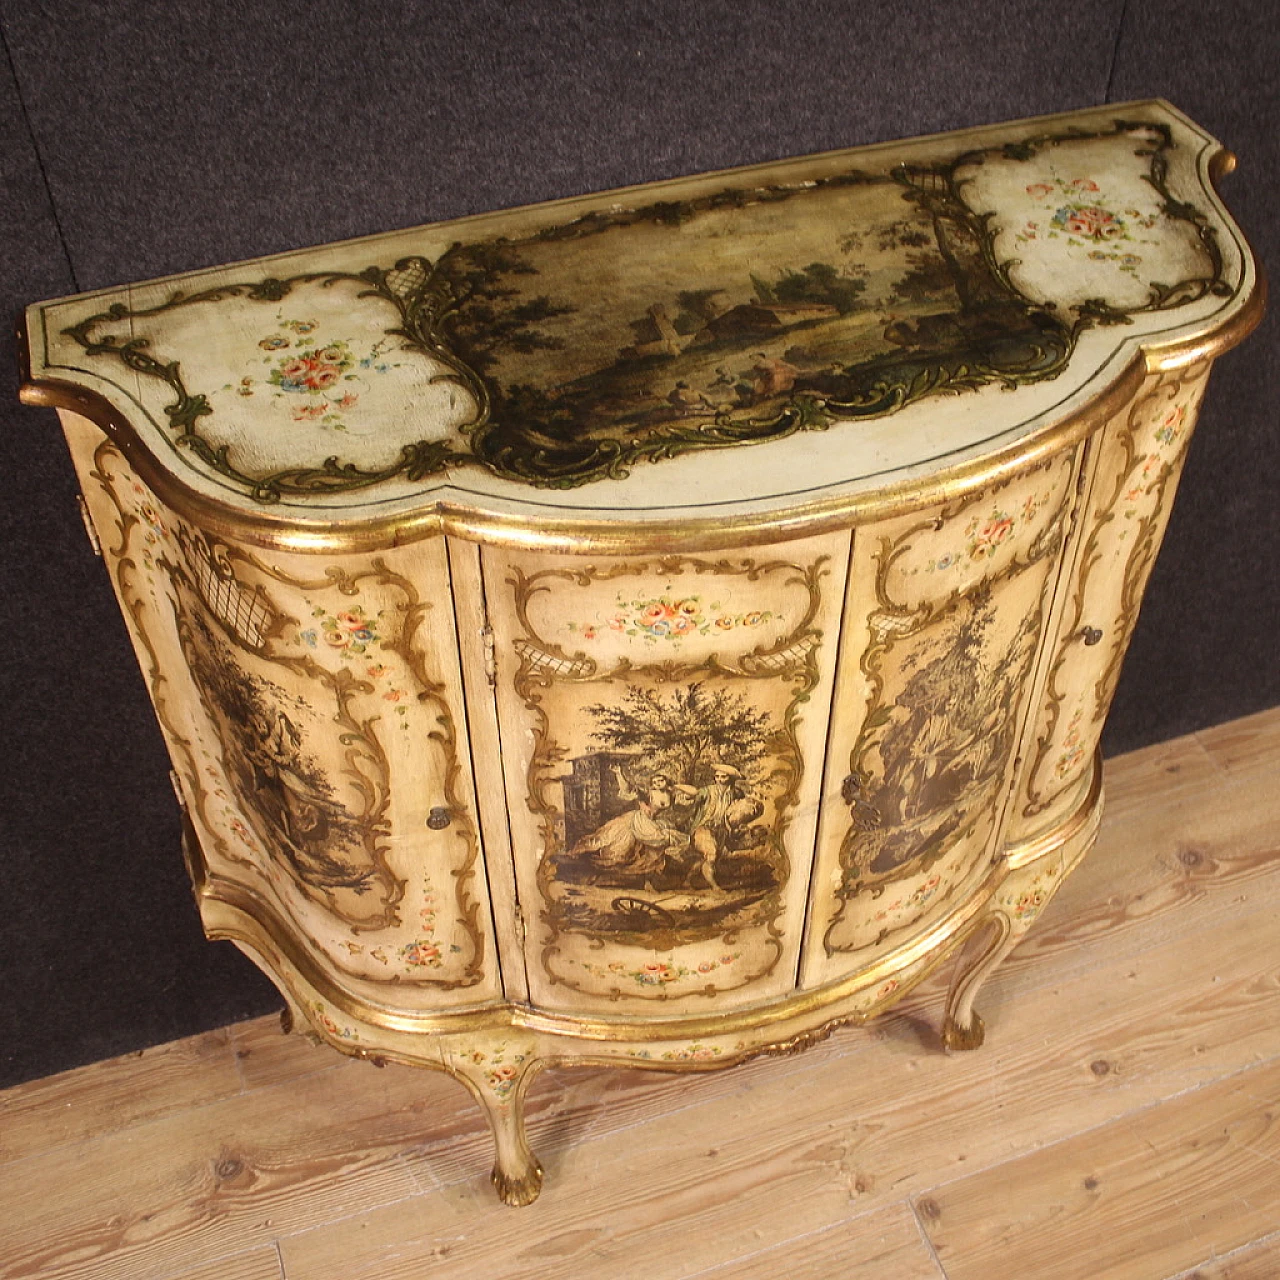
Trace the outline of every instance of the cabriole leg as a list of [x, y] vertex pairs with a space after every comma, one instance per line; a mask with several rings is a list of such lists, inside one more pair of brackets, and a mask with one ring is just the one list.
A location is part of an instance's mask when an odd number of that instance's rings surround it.
[[456, 1050], [450, 1054], [450, 1070], [469, 1087], [485, 1112], [495, 1142], [495, 1163], [491, 1177], [500, 1198], [508, 1205], [518, 1207], [532, 1203], [539, 1195], [544, 1171], [527, 1143], [523, 1110], [526, 1091], [539, 1065], [530, 1047], [510, 1039], [476, 1042], [472, 1048]]
[[969, 938], [958, 959], [947, 999], [942, 1038], [946, 1048], [960, 1050], [976, 1049], [983, 1044], [985, 1033], [983, 1021], [973, 1007], [979, 988], [1019, 942], [1056, 891], [1066, 873], [1083, 852], [1083, 847], [1069, 859], [1061, 853], [1040, 858], [1010, 874], [1002, 886], [985, 920]]
[[945, 1047], [956, 1050], [971, 1050], [981, 1046], [985, 1037], [985, 1025], [973, 1006], [979, 988], [1014, 946], [1022, 934], [1014, 932], [1007, 917], [1002, 913], [996, 913], [987, 919], [967, 941], [957, 962], [947, 999], [942, 1037]]

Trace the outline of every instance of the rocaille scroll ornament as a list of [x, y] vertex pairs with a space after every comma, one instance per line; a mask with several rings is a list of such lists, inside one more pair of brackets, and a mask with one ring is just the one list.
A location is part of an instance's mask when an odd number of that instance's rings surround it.
[[1185, 117], [1158, 101], [821, 156], [464, 220], [34, 306], [27, 312], [25, 398], [59, 408], [85, 499], [173, 759], [188, 864], [205, 931], [234, 942], [278, 984], [290, 1026], [356, 1058], [448, 1071], [483, 1107], [496, 1141], [495, 1187], [509, 1204], [528, 1204], [543, 1182], [522, 1119], [530, 1084], [547, 1065], [588, 1063], [698, 1072], [794, 1050], [881, 1013], [955, 955], [940, 1040], [954, 1050], [982, 1043], [976, 995], [1096, 839], [1103, 793], [1096, 745], [1181, 469], [1211, 360], [1258, 322], [1264, 291], [1247, 247], [1210, 185], [1230, 156]]

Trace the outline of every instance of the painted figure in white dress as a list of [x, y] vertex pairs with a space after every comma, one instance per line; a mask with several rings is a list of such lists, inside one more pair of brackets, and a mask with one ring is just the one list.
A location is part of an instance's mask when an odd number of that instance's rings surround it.
[[615, 764], [613, 770], [617, 783], [619, 799], [635, 805], [606, 822], [595, 831], [577, 842], [571, 851], [573, 855], [589, 854], [592, 862], [599, 867], [634, 875], [653, 876], [662, 870], [670, 853], [680, 850], [687, 844], [689, 838], [662, 819], [673, 803], [670, 779], [663, 773], [654, 773], [644, 791], [634, 789], [620, 766]]

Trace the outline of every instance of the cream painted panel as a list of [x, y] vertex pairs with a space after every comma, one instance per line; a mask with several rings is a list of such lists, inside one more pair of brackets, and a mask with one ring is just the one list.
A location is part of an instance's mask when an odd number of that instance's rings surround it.
[[485, 587], [494, 635], [500, 719], [519, 892], [525, 919], [530, 992], [535, 1004], [557, 1010], [695, 1015], [774, 997], [793, 989], [804, 917], [849, 538], [847, 532], [716, 557], [568, 558], [484, 550]]
[[444, 540], [428, 540], [361, 560], [257, 550], [203, 533], [158, 504], [132, 474], [121, 453], [84, 419], [62, 414], [90, 510], [174, 759], [185, 803], [205, 857], [201, 893], [234, 902], [263, 923], [278, 944], [342, 993], [373, 1006], [409, 1014], [494, 1001], [501, 994], [472, 782]]
[[1064, 592], [1064, 610], [1017, 811], [1009, 835], [1011, 840], [1027, 839], [1055, 825], [1070, 811], [1087, 776], [1155, 557], [1164, 534], [1185, 455], [1207, 382], [1208, 366], [1204, 364], [1152, 376], [1131, 407], [1108, 424], [1095, 443], [1098, 454], [1071, 582]]
[[965, 899], [989, 871], [1000, 815], [1076, 491], [1077, 452], [1071, 450], [1001, 485], [922, 513], [856, 530], [846, 607], [803, 983], [813, 987], [847, 976], [910, 944]]

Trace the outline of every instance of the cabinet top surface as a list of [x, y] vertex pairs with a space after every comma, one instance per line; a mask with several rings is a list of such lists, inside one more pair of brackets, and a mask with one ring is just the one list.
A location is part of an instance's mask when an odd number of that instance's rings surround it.
[[1251, 253], [1209, 182], [1220, 145], [1167, 104], [1147, 101], [844, 151], [487, 214], [39, 304], [27, 310], [28, 400], [73, 408], [102, 424], [166, 496], [308, 542], [357, 525], [392, 538], [431, 524], [513, 541], [541, 542], [642, 531], [800, 527], [951, 484], [1082, 418], [1146, 351], [1149, 359], [1214, 353], [1246, 331], [1262, 303]]

